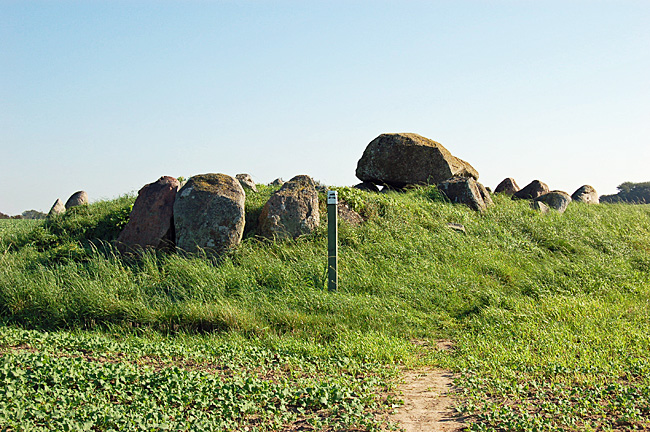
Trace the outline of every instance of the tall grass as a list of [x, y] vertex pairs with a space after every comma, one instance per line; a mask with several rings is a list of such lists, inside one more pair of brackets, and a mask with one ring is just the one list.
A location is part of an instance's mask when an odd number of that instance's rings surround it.
[[[216, 262], [204, 257], [149, 253], [138, 260], [127, 260], [113, 253], [108, 242], [115, 238], [133, 199], [128, 197], [88, 206], [51, 221], [3, 234], [0, 247], [4, 252], [0, 277], [0, 313], [8, 320], [46, 327], [102, 325], [108, 323], [169, 329], [232, 330], [257, 334], [300, 334], [325, 341], [347, 332], [375, 332], [407, 338], [450, 337], [484, 310], [511, 310], [513, 304], [526, 300], [534, 301], [551, 296], [584, 296], [605, 297], [618, 293], [645, 292], [650, 278], [650, 206], [572, 204], [565, 213], [539, 214], [523, 203], [496, 196], [496, 205], [483, 214], [442, 201], [430, 187], [404, 193], [374, 194], [341, 187], [339, 194], [368, 219], [359, 228], [342, 224], [340, 231], [340, 290], [334, 294], [325, 291], [326, 237], [325, 223], [314, 234], [290, 241], [272, 242], [256, 237], [254, 221], [250, 223], [245, 240], [236, 250]], [[246, 210], [254, 216], [273, 190], [265, 187], [260, 193], [249, 193]], [[449, 222], [465, 224], [466, 234], [447, 228]]]

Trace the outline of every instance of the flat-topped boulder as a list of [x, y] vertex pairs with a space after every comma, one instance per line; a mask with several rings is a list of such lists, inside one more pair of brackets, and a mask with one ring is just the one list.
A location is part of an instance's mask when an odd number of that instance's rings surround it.
[[137, 251], [147, 249], [174, 249], [175, 235], [173, 220], [173, 207], [177, 193], [180, 187], [180, 183], [175, 177], [163, 176], [155, 182], [148, 184], [141, 188], [136, 199], [126, 225], [117, 238], [116, 246], [122, 253], [130, 250]]
[[415, 184], [436, 184], [452, 177], [465, 177], [478, 179], [479, 174], [470, 164], [454, 156], [440, 143], [414, 133], [387, 133], [379, 136], [369, 143], [357, 165], [356, 175], [361, 181], [377, 184], [383, 184], [398, 188]]
[[88, 194], [84, 191], [77, 191], [66, 201], [65, 206], [66, 210], [76, 206], [85, 205], [89, 203]]
[[224, 174], [209, 173], [191, 177], [183, 187], [177, 193], [173, 207], [176, 247], [189, 252], [195, 252], [202, 250], [218, 255], [239, 244], [242, 239], [245, 221], [245, 193], [238, 180]]
[[570, 197], [575, 201], [590, 204], [599, 204], [599, 197], [596, 191], [592, 186], [588, 185], [583, 185], [574, 192]]
[[259, 218], [258, 230], [259, 234], [268, 238], [276, 238], [280, 239], [293, 238], [310, 233], [318, 227], [320, 222], [320, 215], [318, 203], [318, 194], [316, 190], [314, 181], [307, 175], [298, 175], [282, 185], [282, 187], [272, 195], [263, 208]]

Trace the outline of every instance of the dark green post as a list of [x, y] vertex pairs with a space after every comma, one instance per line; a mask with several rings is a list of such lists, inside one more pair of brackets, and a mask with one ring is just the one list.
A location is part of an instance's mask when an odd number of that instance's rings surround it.
[[338, 217], [338, 213], [337, 209], [338, 205], [338, 196], [336, 191], [328, 191], [327, 199], [328, 217], [328, 291], [336, 291], [338, 286], [338, 273], [337, 269], [338, 263], [338, 225], [337, 221]]

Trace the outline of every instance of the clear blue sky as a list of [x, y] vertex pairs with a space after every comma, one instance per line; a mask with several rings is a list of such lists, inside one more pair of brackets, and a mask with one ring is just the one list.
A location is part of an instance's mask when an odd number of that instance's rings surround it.
[[56, 1], [0, 0], [0, 133], [1, 165], [0, 212], [16, 214], [31, 208], [47, 212], [57, 197], [65, 200], [75, 191], [85, 189], [93, 200], [115, 197], [137, 189], [163, 175], [184, 176], [210, 172], [249, 173], [260, 183], [304, 173], [331, 185], [353, 185], [356, 164], [368, 142], [383, 132], [415, 132], [442, 143], [457, 156], [469, 161], [480, 173], [480, 181], [491, 187], [510, 175], [522, 186], [536, 178], [570, 193], [583, 184], [591, 184], [601, 193], [613, 193], [622, 181], [650, 181], [650, 1], [548, 0], [495, 1], [305, 1]]

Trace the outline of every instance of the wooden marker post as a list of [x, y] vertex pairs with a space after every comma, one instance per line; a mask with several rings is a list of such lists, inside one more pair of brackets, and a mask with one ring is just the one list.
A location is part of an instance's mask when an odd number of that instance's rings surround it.
[[338, 196], [336, 191], [328, 191], [327, 197], [328, 219], [328, 291], [336, 291], [338, 286], [338, 272], [337, 268], [338, 264], [338, 225], [337, 221], [338, 217], [338, 213], [337, 209], [338, 205]]

